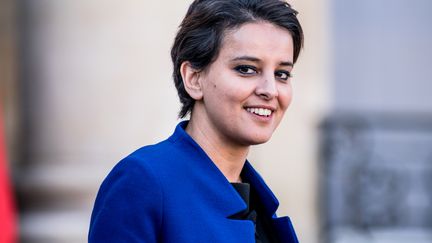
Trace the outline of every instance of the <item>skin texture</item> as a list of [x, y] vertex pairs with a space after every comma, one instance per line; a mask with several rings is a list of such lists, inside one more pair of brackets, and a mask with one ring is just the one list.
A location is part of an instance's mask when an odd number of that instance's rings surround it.
[[[293, 43], [291, 35], [287, 30], [267, 22], [261, 22], [247, 23], [235, 29], [226, 32], [219, 54], [215, 61], [204, 70], [194, 70], [188, 62], [184, 62], [181, 67], [181, 71], [185, 87], [190, 96], [196, 100], [186, 132], [201, 146], [229, 181], [234, 182], [241, 180], [240, 176], [250, 145], [260, 144], [268, 141], [280, 122], [292, 99], [292, 89], [289, 76], [293, 66]], [[272, 110], [272, 114], [268, 116], [260, 116], [247, 111], [247, 108], [266, 108]]]

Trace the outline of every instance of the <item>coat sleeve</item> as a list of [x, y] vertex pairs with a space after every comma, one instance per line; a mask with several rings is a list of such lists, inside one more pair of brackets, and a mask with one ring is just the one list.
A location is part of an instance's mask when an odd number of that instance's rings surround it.
[[118, 163], [109, 174], [102, 184], [97, 195], [91, 218], [88, 240], [91, 242], [128, 242], [132, 243], [137, 242], [154, 243], [160, 241], [161, 226], [162, 222], [163, 198], [161, 185], [159, 179], [148, 164], [137, 158], [130, 156]]

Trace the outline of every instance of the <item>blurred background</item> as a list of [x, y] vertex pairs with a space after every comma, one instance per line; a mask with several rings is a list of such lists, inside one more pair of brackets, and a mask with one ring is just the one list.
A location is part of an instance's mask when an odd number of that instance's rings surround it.
[[[278, 215], [290, 215], [302, 243], [367, 243], [432, 242], [432, 80], [430, 75], [432, 51], [432, 0], [292, 0], [305, 32], [305, 47], [294, 70], [294, 100], [283, 121], [270, 142], [253, 148], [250, 159], [276, 194], [281, 204]], [[6, 164], [9, 169], [17, 212], [20, 242], [86, 242], [91, 211], [97, 190], [105, 175], [120, 159], [139, 147], [159, 141], [169, 136], [177, 123], [177, 114], [180, 107], [171, 76], [170, 48], [178, 26], [191, 0], [161, 1], [135, 0], [127, 1], [101, 0], [0, 0], [0, 102], [2, 107], [8, 158]]]

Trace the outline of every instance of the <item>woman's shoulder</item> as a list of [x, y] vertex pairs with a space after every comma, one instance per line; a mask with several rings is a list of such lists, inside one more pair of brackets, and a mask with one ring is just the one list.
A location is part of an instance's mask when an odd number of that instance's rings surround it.
[[143, 180], [149, 181], [150, 180], [157, 180], [165, 173], [176, 167], [175, 164], [179, 164], [183, 156], [179, 155], [178, 148], [176, 148], [177, 144], [173, 144], [168, 139], [156, 144], [144, 146], [131, 153], [119, 161], [111, 170], [105, 180], [104, 183], [116, 180], [121, 177], [125, 181], [131, 181], [139, 182]]
[[156, 237], [162, 221], [162, 213], [163, 191], [159, 177], [155, 171], [140, 153], [134, 152], [117, 163], [104, 180], [97, 194], [91, 218], [89, 237], [89, 242], [119, 242], [129, 237], [136, 237], [137, 232], [141, 232], [143, 228], [149, 231], [156, 232], [150, 237]]
[[148, 145], [142, 147], [136, 150], [121, 160], [115, 167], [119, 167], [123, 169], [151, 169], [156, 171], [161, 170], [168, 169], [164, 167], [169, 167], [169, 164], [173, 163], [178, 156], [176, 156], [177, 152], [175, 146], [168, 139], [163, 141], [156, 144]]
[[103, 193], [106, 191], [112, 191], [118, 189], [122, 192], [124, 188], [131, 188], [138, 189], [142, 186], [149, 188], [157, 188], [159, 183], [157, 178], [159, 177], [148, 161], [146, 161], [146, 157], [134, 152], [121, 160], [114, 166], [102, 182], [99, 193]]

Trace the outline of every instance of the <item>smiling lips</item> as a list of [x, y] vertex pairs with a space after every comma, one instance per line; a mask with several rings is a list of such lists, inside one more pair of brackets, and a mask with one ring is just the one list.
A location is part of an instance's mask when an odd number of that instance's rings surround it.
[[247, 111], [253, 114], [266, 117], [270, 117], [273, 111], [269, 109], [265, 108], [246, 108]]

